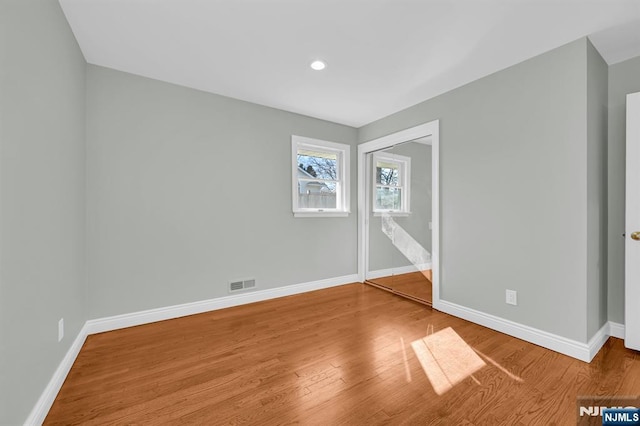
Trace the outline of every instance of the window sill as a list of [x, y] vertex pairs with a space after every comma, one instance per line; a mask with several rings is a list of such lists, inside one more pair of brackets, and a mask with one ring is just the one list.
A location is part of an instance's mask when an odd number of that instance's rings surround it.
[[376, 217], [381, 217], [387, 215], [393, 217], [407, 217], [411, 215], [411, 212], [383, 212], [377, 211], [379, 212], [373, 212], [373, 216]]
[[338, 211], [305, 211], [303, 212], [294, 212], [293, 214], [295, 218], [310, 218], [331, 217], [348, 217], [350, 212]]

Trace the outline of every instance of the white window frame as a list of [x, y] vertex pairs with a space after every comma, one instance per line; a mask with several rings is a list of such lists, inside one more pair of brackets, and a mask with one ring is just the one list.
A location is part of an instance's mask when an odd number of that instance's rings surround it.
[[[411, 186], [411, 158], [406, 156], [381, 151], [373, 153], [372, 160], [372, 177], [373, 181], [372, 186], [372, 210], [375, 216], [380, 216], [384, 214], [388, 214], [392, 216], [407, 216], [411, 214], [410, 208]], [[376, 207], [376, 202], [377, 188], [385, 185], [378, 184], [376, 180], [376, 166], [378, 161], [396, 164], [398, 167], [398, 179], [399, 185], [396, 187], [401, 188], [401, 202], [400, 209], [382, 209]]]
[[[305, 137], [292, 135], [292, 210], [295, 217], [347, 217], [350, 212], [350, 151], [351, 147], [349, 145]], [[298, 206], [298, 151], [302, 148], [337, 154], [338, 161], [338, 165], [336, 185], [336, 208], [332, 209], [326, 208], [302, 208]]]

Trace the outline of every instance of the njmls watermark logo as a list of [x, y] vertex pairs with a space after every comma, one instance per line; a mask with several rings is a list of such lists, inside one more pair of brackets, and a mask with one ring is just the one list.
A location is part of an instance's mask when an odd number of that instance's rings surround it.
[[586, 396], [577, 398], [577, 409], [578, 413], [577, 424], [581, 426], [584, 425], [640, 425], [640, 396]]

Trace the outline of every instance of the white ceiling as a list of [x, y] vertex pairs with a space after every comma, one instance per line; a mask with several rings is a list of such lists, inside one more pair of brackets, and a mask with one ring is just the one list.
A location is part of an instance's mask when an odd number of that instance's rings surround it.
[[[609, 64], [640, 55], [640, 0], [59, 0], [87, 61], [94, 64], [281, 109], [358, 127], [502, 69], [587, 35]], [[329, 66], [322, 72], [310, 70], [309, 63], [316, 58], [323, 58]]]

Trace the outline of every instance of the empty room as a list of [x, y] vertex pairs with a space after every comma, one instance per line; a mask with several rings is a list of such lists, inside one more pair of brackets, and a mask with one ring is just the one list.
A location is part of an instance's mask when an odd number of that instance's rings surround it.
[[0, 0], [0, 425], [199, 424], [419, 425], [640, 424], [640, 3], [636, 0], [552, 1], [452, 0]]

